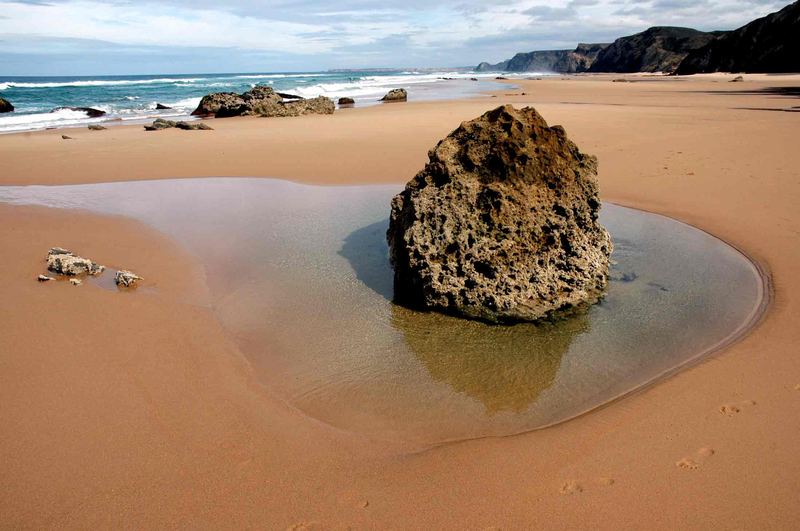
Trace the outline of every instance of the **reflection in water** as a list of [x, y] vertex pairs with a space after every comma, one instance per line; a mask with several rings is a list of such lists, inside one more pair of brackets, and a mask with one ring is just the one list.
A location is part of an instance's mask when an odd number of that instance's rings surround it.
[[[568, 351], [574, 337], [589, 329], [587, 315], [580, 315], [553, 323], [500, 326], [462, 319], [434, 312], [423, 312], [391, 303], [391, 325], [401, 332], [412, 353], [422, 364], [434, 380], [445, 383], [454, 390], [481, 402], [489, 415], [502, 411], [521, 413], [533, 404], [541, 392], [552, 385], [564, 354]], [[348, 260], [358, 280], [388, 300], [392, 298], [392, 275], [386, 238], [387, 219], [353, 231], [344, 239], [339, 254]]]
[[389, 204], [399, 186], [322, 187], [259, 179], [190, 179], [55, 187], [0, 187], [0, 201], [82, 209], [130, 217], [148, 223], [186, 247], [204, 266], [216, 316], [235, 341], [264, 385], [305, 414], [343, 429], [420, 446], [461, 439], [517, 433], [560, 422], [604, 404], [694, 360], [752, 323], [763, 299], [763, 284], [754, 266], [735, 249], [699, 230], [664, 217], [607, 204], [599, 215], [615, 241], [609, 290], [606, 298], [583, 315], [549, 325], [493, 326], [392, 305], [392, 276], [385, 237]]
[[358, 280], [388, 300], [393, 300], [393, 274], [391, 268], [386, 233], [389, 223], [389, 218], [381, 221], [356, 230], [345, 237], [339, 255], [347, 259], [354, 271]]
[[498, 326], [462, 319], [433, 312], [421, 312], [393, 304], [392, 313], [392, 325], [403, 333], [408, 346], [435, 380], [447, 383], [456, 391], [480, 401], [489, 415], [502, 411], [521, 413], [528, 409], [542, 392], [552, 385], [561, 364], [562, 357], [568, 350], [575, 336], [587, 331], [589, 327], [587, 316], [583, 313], [554, 323], [506, 325]]

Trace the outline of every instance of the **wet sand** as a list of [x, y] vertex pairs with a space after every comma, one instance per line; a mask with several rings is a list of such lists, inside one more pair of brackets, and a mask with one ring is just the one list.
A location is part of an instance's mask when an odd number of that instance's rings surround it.
[[[791, 109], [800, 99], [751, 92], [767, 87], [800, 85], [800, 77], [745, 76], [745, 83], [727, 83], [725, 76], [615, 83], [606, 78], [530, 81], [492, 98], [453, 102], [411, 103], [342, 111], [330, 117], [213, 120], [214, 132], [169, 131], [146, 133], [137, 127], [68, 132], [75, 140], [61, 141], [62, 131], [0, 136], [0, 184], [52, 184], [192, 176], [265, 176], [326, 183], [405, 182], [424, 162], [427, 149], [460, 122], [502, 102], [534, 105], [551, 124], [561, 123], [582, 149], [599, 157], [602, 198], [673, 216], [726, 239], [759, 261], [774, 277], [774, 300], [764, 321], [749, 336], [702, 364], [602, 410], [555, 427], [518, 436], [465, 442], [411, 455], [316, 423], [288, 407], [263, 387], [210, 312], [202, 274], [187, 253], [161, 235], [127, 219], [0, 205], [0, 240], [6, 259], [0, 301], [0, 423], [3, 427], [0, 513], [4, 527], [173, 526], [209, 527], [254, 526], [280, 528], [313, 523], [321, 527], [593, 527], [646, 526], [652, 528], [791, 528], [797, 520], [800, 461], [794, 448], [800, 431], [800, 373], [798, 312], [800, 155], [793, 147], [800, 128], [799, 113], [756, 109]], [[151, 292], [117, 294], [92, 285], [36, 284], [44, 252], [52, 245], [71, 246], [106, 265], [131, 267], [153, 283]]]

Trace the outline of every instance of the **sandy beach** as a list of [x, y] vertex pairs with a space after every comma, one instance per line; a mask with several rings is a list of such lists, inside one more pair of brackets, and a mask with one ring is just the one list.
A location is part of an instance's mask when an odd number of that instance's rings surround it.
[[[560, 123], [582, 151], [598, 156], [601, 199], [671, 216], [722, 238], [750, 256], [771, 277], [771, 302], [763, 319], [746, 337], [691, 368], [599, 410], [557, 426], [512, 437], [472, 440], [412, 453], [332, 427], [303, 415], [259, 382], [249, 364], [215, 317], [203, 270], [185, 249], [151, 228], [125, 218], [0, 203], [0, 236], [7, 272], [0, 279], [0, 326], [1, 526], [6, 528], [181, 527], [522, 529], [527, 528], [794, 528], [799, 517], [800, 461], [794, 446], [800, 433], [799, 283], [800, 263], [800, 152], [792, 148], [800, 131], [799, 100], [782, 90], [800, 85], [800, 76], [745, 75], [739, 84], [726, 75], [678, 76], [560, 76], [512, 82], [507, 90], [465, 100], [399, 103], [337, 111], [334, 115], [287, 118], [233, 118], [208, 120], [214, 131], [144, 131], [141, 126], [115, 126], [99, 133], [82, 128], [0, 135], [0, 185], [52, 185], [192, 177], [265, 177], [320, 184], [406, 183], [425, 163], [428, 149], [461, 123], [503, 103], [535, 106], [551, 125]], [[45, 252], [53, 244], [76, 249], [109, 266], [132, 268], [147, 279], [138, 293], [117, 293], [94, 286], [73, 287], [66, 282], [36, 283]]]

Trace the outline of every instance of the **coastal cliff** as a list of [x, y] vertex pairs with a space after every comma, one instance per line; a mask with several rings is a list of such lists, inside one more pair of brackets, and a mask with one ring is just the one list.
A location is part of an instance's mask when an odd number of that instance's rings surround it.
[[608, 72], [623, 73], [646, 72], [673, 72], [689, 53], [706, 45], [718, 36], [720, 32], [703, 32], [689, 28], [675, 27], [652, 27], [642, 32], [619, 38], [600, 52], [588, 72]]
[[777, 12], [755, 20], [744, 26], [721, 36], [689, 54], [677, 68], [676, 74], [706, 73], [719, 71], [764, 73], [781, 72], [800, 72], [800, 0]]
[[516, 54], [513, 58], [496, 64], [485, 62], [480, 63], [474, 70], [478, 71], [539, 72], [572, 73], [584, 72], [588, 70], [597, 56], [609, 44], [588, 44], [582, 43], [572, 50], [556, 50], [536, 51]]

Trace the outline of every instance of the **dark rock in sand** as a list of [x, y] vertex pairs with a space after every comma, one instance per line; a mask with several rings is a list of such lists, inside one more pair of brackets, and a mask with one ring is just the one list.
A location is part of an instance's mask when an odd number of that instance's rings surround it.
[[[295, 99], [291, 101], [285, 101], [281, 94], [276, 93], [271, 87], [257, 86], [243, 94], [227, 93], [215, 93], [204, 96], [196, 110], [191, 115], [212, 115], [218, 118], [237, 116], [248, 116], [283, 117], [298, 116], [306, 114], [333, 114], [335, 106], [332, 100], [322, 96], [310, 99]], [[289, 95], [283, 95], [295, 98], [300, 97]]]
[[57, 107], [50, 112], [56, 112], [62, 110], [70, 110], [74, 111], [83, 112], [87, 114], [91, 118], [102, 117], [107, 113], [101, 110], [88, 107]]
[[183, 121], [175, 121], [158, 118], [150, 125], [143, 126], [146, 131], [156, 131], [164, 129], [175, 128], [186, 130], [214, 130], [210, 126], [200, 121], [187, 122]]
[[347, 105], [354, 105], [355, 103], [354, 99], [347, 97], [340, 97], [338, 101], [338, 105], [342, 106]]
[[380, 101], [389, 102], [403, 102], [407, 101], [407, 91], [402, 88], [390, 90]]
[[173, 108], [159, 103], [157, 103], [156, 106], [156, 110], [168, 110]]
[[7, 100], [1, 97], [0, 98], [0, 113], [6, 113], [14, 111], [14, 106]]
[[92, 131], [99, 131], [106, 130], [107, 128], [103, 126], [95, 124], [90, 124], [89, 126], [88, 124], [88, 129]]
[[582, 308], [598, 301], [607, 287], [609, 256], [613, 247], [608, 233], [598, 222], [599, 203], [595, 157], [581, 153], [560, 126], [548, 127], [544, 119], [532, 108], [518, 110], [507, 104], [462, 125], [431, 149], [428, 164], [406, 186], [405, 190], [393, 199], [388, 239], [394, 271], [395, 300], [400, 303], [492, 322], [534, 321]]
[[743, 76], [739, 75], [730, 80], [730, 82], [743, 82], [744, 80]]
[[508, 78], [502, 76], [499, 76], [495, 77], [495, 80], [507, 80]]
[[67, 135], [61, 135], [61, 138], [64, 140], [72, 140], [73, 138]]

